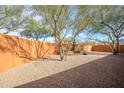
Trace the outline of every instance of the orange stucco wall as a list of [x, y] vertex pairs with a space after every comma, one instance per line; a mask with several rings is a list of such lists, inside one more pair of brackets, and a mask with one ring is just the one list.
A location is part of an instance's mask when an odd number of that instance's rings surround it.
[[75, 48], [76, 51], [86, 51], [90, 52], [92, 49], [92, 45], [79, 45], [77, 44]]
[[120, 53], [124, 53], [124, 45], [120, 45]]
[[[25, 39], [14, 36], [4, 35], [6, 34], [0, 34], [0, 72], [2, 72], [19, 65], [30, 61], [27, 60], [31, 59], [29, 60], [34, 60], [34, 59], [46, 56], [50, 54], [56, 54], [58, 51], [58, 45], [50, 43], [44, 42], [44, 43], [42, 42], [30, 40]], [[75, 49], [80, 51], [81, 50], [85, 50], [89, 51], [91, 50], [91, 46], [84, 46], [76, 45], [76, 48]], [[65, 45], [65, 48], [67, 48], [67, 45]]]
[[[111, 50], [110, 46], [104, 45], [95, 45], [93, 46], [92, 47], [92, 51], [105, 52], [112, 52], [112, 48]], [[124, 53], [124, 45], [120, 45], [120, 51], [118, 52], [123, 53]]]
[[103, 45], [96, 45], [92, 46], [92, 51], [105, 52], [111, 52], [112, 50], [109, 46]]
[[45, 42], [45, 43], [34, 41], [24, 39], [13, 36], [3, 35], [5, 34], [0, 34], [0, 72], [6, 71], [6, 70], [21, 64], [28, 62], [29, 58], [30, 59], [32, 60], [37, 58], [40, 57], [38, 58], [45, 56], [47, 56], [47, 54], [53, 54], [55, 51], [55, 47], [56, 49], [55, 45], [48, 43]]
[[[29, 60], [35, 60], [33, 59], [44, 57], [50, 54], [54, 54], [58, 53], [58, 45], [50, 43], [44, 42], [44, 43], [42, 42], [30, 40], [23, 39], [15, 36], [11, 36], [2, 34], [0, 34], [0, 72], [2, 72], [19, 65], [30, 61], [27, 60], [31, 59]], [[75, 48], [75, 51], [95, 51], [106, 52], [110, 52], [111, 50], [111, 48], [107, 46], [103, 45], [93, 45], [95, 46], [89, 45], [79, 45], [77, 44]], [[124, 53], [124, 45], [120, 45], [120, 52], [123, 53]], [[67, 47], [68, 49], [67, 45], [64, 45], [66, 50]]]

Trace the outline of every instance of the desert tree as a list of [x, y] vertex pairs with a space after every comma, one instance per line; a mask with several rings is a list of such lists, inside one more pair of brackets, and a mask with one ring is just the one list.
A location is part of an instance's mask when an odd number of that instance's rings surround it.
[[[119, 50], [119, 41], [124, 35], [124, 13], [123, 9], [124, 11], [124, 6], [93, 6], [95, 7], [91, 9], [94, 9], [94, 13], [95, 19], [92, 26], [93, 29], [89, 30], [90, 31], [97, 34], [100, 34], [107, 37], [106, 41], [110, 46], [113, 52], [113, 54], [118, 54]], [[101, 41], [100, 40], [100, 39], [97, 38], [97, 40]]]
[[59, 48], [59, 51], [60, 59], [63, 60], [65, 55], [64, 49], [63, 46], [63, 42], [66, 36], [68, 31], [67, 28], [67, 23], [69, 19], [70, 14], [71, 6], [68, 6], [61, 5], [57, 6], [33, 6], [35, 10], [36, 10], [38, 14], [42, 16], [46, 22], [48, 26], [49, 27], [52, 34], [51, 36], [56, 40], [54, 41], [58, 44]]
[[92, 15], [92, 12], [90, 7], [92, 6], [83, 5], [85, 6], [78, 5], [80, 6], [73, 6], [73, 12], [72, 10], [73, 15], [70, 22], [71, 22], [71, 27], [70, 28], [72, 32], [71, 33], [72, 35], [70, 37], [71, 42], [69, 42], [69, 43], [70, 48], [69, 49], [71, 48], [74, 52], [75, 48], [75, 45], [77, 40], [76, 39], [78, 38], [79, 34], [84, 32], [84, 31], [94, 18]]
[[48, 29], [45, 25], [43, 21], [42, 22], [39, 20], [34, 19], [36, 18], [31, 17], [30, 16], [27, 20], [23, 29], [20, 33], [20, 35], [29, 39], [29, 38], [34, 40], [35, 44], [36, 51], [38, 59], [41, 55], [40, 54], [43, 47], [44, 42], [48, 36], [49, 37], [51, 35], [49, 30]]

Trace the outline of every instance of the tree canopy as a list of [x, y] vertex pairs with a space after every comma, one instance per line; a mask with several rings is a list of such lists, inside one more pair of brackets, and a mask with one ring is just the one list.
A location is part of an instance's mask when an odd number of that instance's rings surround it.
[[[31, 38], [37, 40], [39, 40], [48, 37], [52, 37], [59, 46], [59, 50], [61, 59], [63, 60], [64, 56], [64, 50], [63, 45], [65, 42], [69, 44], [75, 44], [77, 39], [81, 33], [86, 33], [86, 37], [90, 36], [87, 34], [91, 34], [90, 38], [94, 41], [95, 35], [100, 35], [106, 36], [106, 42], [110, 45], [112, 49], [114, 54], [117, 54], [119, 50], [119, 41], [123, 36], [124, 38], [124, 6], [118, 6], [112, 5], [114, 6], [100, 5], [101, 6], [93, 5], [94, 6], [82, 5], [77, 6], [75, 5], [71, 6], [67, 5], [47, 5], [43, 6], [40, 5], [36, 6], [0, 6], [0, 29], [4, 29], [6, 34], [12, 31], [18, 31], [19, 34], [27, 38]], [[100, 41], [101, 38], [96, 38]], [[70, 40], [66, 39], [70, 38]]]

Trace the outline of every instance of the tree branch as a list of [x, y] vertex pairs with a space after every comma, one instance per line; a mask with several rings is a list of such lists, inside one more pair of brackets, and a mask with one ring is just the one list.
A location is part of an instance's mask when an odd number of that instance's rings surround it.
[[103, 24], [112, 30], [115, 37], [117, 37], [115, 30], [113, 27], [106, 23], [102, 20], [101, 24]]
[[121, 23], [123, 24], [119, 24], [121, 25], [116, 29], [118, 30], [122, 28], [123, 28], [124, 24], [124, 22]]

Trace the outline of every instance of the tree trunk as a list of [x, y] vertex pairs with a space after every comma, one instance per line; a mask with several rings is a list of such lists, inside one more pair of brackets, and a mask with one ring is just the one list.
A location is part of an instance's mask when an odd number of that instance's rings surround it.
[[115, 49], [113, 49], [113, 54], [116, 55], [119, 53], [119, 39], [117, 39], [117, 42], [115, 46]]
[[113, 55], [117, 55], [119, 51], [118, 50], [114, 50], [113, 53]]
[[62, 44], [59, 44], [59, 53], [61, 61], [63, 60], [65, 55], [64, 54], [64, 50]]
[[73, 43], [72, 48], [73, 53], [75, 50], [75, 44], [76, 44], [74, 39]]

